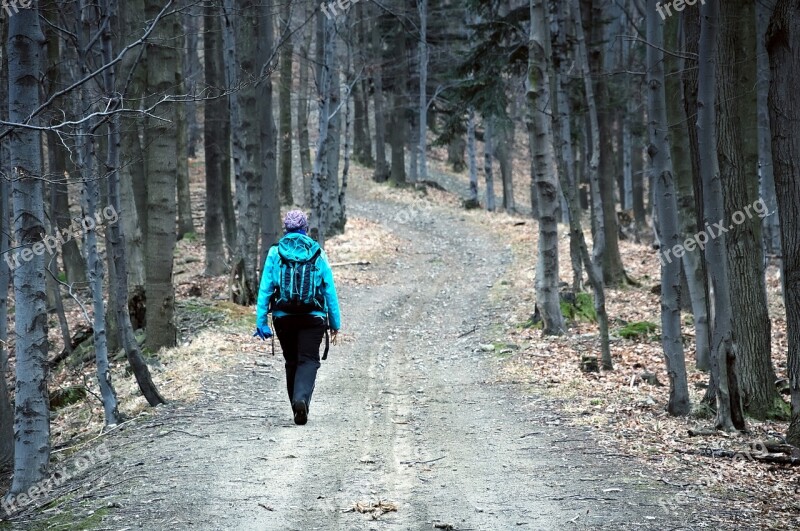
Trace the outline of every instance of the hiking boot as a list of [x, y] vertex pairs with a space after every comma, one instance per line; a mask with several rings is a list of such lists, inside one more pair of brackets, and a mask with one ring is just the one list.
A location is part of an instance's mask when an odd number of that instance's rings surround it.
[[300, 425], [304, 425], [307, 423], [308, 409], [306, 404], [302, 401], [297, 401], [292, 404], [292, 408], [294, 413], [294, 420], [295, 424]]

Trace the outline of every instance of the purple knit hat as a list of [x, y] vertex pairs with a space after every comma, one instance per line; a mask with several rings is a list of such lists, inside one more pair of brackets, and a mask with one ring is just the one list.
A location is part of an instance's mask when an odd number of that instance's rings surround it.
[[292, 210], [287, 213], [284, 219], [284, 227], [287, 232], [293, 232], [303, 230], [301, 231], [307, 232], [309, 228], [308, 220], [306, 214], [300, 210]]

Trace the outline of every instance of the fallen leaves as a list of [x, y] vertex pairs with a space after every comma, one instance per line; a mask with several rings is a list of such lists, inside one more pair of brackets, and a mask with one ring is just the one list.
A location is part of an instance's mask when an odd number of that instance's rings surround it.
[[376, 502], [356, 502], [351, 510], [363, 514], [369, 514], [374, 521], [387, 512], [397, 512], [398, 508], [397, 504], [393, 502], [379, 500]]

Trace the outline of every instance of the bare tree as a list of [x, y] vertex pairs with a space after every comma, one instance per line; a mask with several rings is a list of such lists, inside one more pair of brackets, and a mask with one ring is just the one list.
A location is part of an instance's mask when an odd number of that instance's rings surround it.
[[800, 137], [797, 133], [797, 125], [800, 121], [800, 101], [796, 98], [800, 87], [800, 0], [778, 0], [769, 25], [766, 42], [772, 77], [769, 90], [769, 103], [772, 132], [772, 156], [775, 166], [774, 171], [780, 217], [781, 237], [785, 271], [784, 290], [788, 336], [788, 353], [787, 372], [791, 396], [791, 422], [788, 429], [787, 440], [795, 446], [800, 446], [800, 281], [800, 212], [797, 207], [800, 202], [800, 180], [797, 169], [797, 162], [800, 158]]
[[[118, 424], [119, 416], [116, 393], [112, 384], [109, 364], [105, 306], [103, 288], [104, 272], [97, 245], [96, 223], [86, 223], [83, 227], [87, 272], [94, 310], [92, 322], [97, 376], [107, 425]], [[83, 183], [83, 209], [84, 219], [94, 222], [99, 196], [99, 188], [98, 184], [99, 172], [95, 164], [97, 157], [95, 146], [95, 120], [81, 120], [76, 141], [77, 169]], [[103, 46], [111, 47], [110, 13], [106, 12], [102, 14], [85, 0], [81, 0], [79, 6], [75, 11], [76, 19], [76, 43], [78, 58], [78, 77], [83, 79], [89, 72], [89, 66], [95, 55], [93, 34], [96, 28], [102, 28], [101, 37]], [[75, 108], [84, 109], [92, 109], [92, 96], [89, 84], [84, 82], [76, 93], [79, 103]], [[105, 18], [101, 25], [100, 17]]]
[[[13, 169], [12, 197], [14, 213], [14, 237], [16, 244], [22, 247], [20, 264], [14, 267], [16, 384], [14, 433], [15, 437], [14, 474], [10, 492], [16, 494], [24, 492], [46, 476], [49, 467], [50, 449], [49, 405], [47, 387], [47, 332], [45, 262], [42, 241], [45, 235], [44, 205], [40, 132], [22, 127], [9, 137], [10, 159], [8, 166]], [[41, 72], [40, 55], [45, 39], [40, 27], [38, 8], [35, 2], [33, 8], [21, 10], [8, 20], [8, 122], [25, 123], [40, 105], [39, 85]]]
[[[647, 39], [649, 44], [647, 51], [648, 114], [650, 143], [648, 151], [652, 161], [662, 249], [682, 246], [682, 239], [679, 231], [675, 183], [672, 165], [666, 107], [666, 95], [664, 83], [664, 30], [663, 21], [655, 8], [656, 0], [650, 0], [647, 13]], [[681, 282], [680, 278], [681, 264], [678, 259], [669, 256], [661, 261], [661, 304], [662, 342], [670, 384], [670, 396], [667, 408], [670, 414], [678, 416], [686, 415], [691, 411], [681, 330], [680, 299]]]
[[280, 54], [279, 110], [280, 168], [279, 167], [281, 203], [289, 205], [294, 202], [292, 192], [292, 143], [291, 102], [292, 80], [292, 65], [293, 45], [289, 35], [291, 27], [291, 17], [292, 13], [291, 2], [285, 1], [280, 8], [280, 23], [282, 44]]
[[418, 162], [419, 166], [418, 178], [423, 181], [427, 180], [427, 113], [428, 109], [427, 92], [428, 66], [428, 49], [427, 36], [428, 14], [428, 0], [418, 0], [417, 4], [420, 22], [419, 61], [419, 124], [418, 143], [419, 158]]
[[[146, 135], [148, 146], [145, 159], [147, 180], [147, 234], [145, 244], [145, 254], [147, 278], [147, 301], [146, 310], [147, 332], [146, 342], [151, 351], [156, 352], [161, 348], [174, 346], [177, 341], [177, 329], [174, 321], [175, 291], [173, 283], [173, 257], [176, 241], [176, 179], [178, 150], [176, 124], [177, 110], [175, 104], [162, 105], [159, 117], [150, 117], [147, 121]], [[153, 99], [161, 99], [177, 90], [176, 82], [179, 65], [178, 51], [174, 41], [180, 33], [179, 17], [174, 13], [159, 22], [154, 29], [148, 43], [147, 56], [147, 94]], [[155, 19], [165, 6], [157, 0], [145, 0], [145, 13], [149, 20]]]
[[551, 71], [549, 24], [545, 0], [530, 0], [530, 12], [531, 22], [529, 42], [528, 81], [528, 102], [531, 115], [530, 125], [531, 153], [535, 161], [536, 174], [532, 176], [538, 198], [538, 217], [539, 221], [536, 281], [536, 300], [544, 321], [543, 334], [559, 335], [564, 332], [564, 322], [561, 312], [558, 288], [559, 280], [558, 237], [558, 211], [560, 202], [557, 171], [554, 150], [554, 137], [552, 128]]
[[223, 274], [227, 268], [223, 235], [223, 180], [230, 180], [230, 174], [224, 174], [223, 168], [230, 166], [222, 164], [228, 155], [228, 138], [223, 124], [228, 121], [227, 103], [226, 98], [221, 95], [224, 91], [225, 82], [222, 52], [222, 43], [219, 6], [207, 5], [204, 9], [205, 32], [203, 39], [204, 47], [205, 83], [211, 97], [205, 103], [204, 132], [206, 200], [205, 223], [205, 274], [213, 276]]
[[[745, 424], [736, 371], [736, 348], [733, 336], [729, 274], [725, 252], [725, 233], [709, 241], [704, 250], [713, 294], [714, 315], [711, 348], [711, 366], [717, 404], [716, 427], [725, 430], [744, 429]], [[699, 152], [709, 154], [701, 158], [701, 173], [703, 185], [704, 216], [706, 225], [710, 226], [725, 219], [719, 164], [717, 158], [717, 117], [715, 113], [717, 76], [717, 33], [719, 22], [719, 0], [709, 0], [701, 8], [701, 32], [699, 46], [698, 103], [698, 116], [697, 123]]]

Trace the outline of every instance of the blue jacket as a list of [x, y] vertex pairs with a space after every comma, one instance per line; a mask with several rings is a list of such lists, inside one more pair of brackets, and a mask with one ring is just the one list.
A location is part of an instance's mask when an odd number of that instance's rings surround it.
[[[279, 242], [277, 246], [271, 247], [262, 272], [257, 304], [257, 326], [265, 329], [268, 325], [269, 302], [273, 294], [279, 286], [280, 272], [280, 259], [279, 252], [289, 259], [300, 261], [309, 260], [320, 248], [318, 243], [308, 236], [298, 233], [287, 233]], [[324, 295], [325, 306], [323, 310], [310, 312], [315, 315], [328, 319], [329, 327], [333, 330], [340, 330], [341, 320], [338, 299], [334, 283], [332, 271], [325, 253], [322, 251], [316, 263], [320, 271], [319, 279], [321, 287], [320, 293]], [[287, 316], [286, 312], [274, 310], [272, 315], [276, 318]]]

